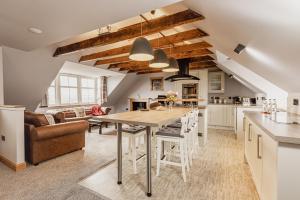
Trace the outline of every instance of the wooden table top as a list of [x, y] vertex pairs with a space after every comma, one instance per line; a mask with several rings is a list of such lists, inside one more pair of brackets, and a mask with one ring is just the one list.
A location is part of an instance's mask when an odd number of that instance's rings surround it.
[[163, 111], [152, 110], [146, 111], [134, 111], [119, 113], [106, 115], [96, 117], [106, 122], [121, 123], [139, 125], [147, 126], [156, 127], [169, 123], [170, 123], [183, 116], [192, 109], [188, 108], [177, 108], [175, 107], [170, 111], [167, 109]]

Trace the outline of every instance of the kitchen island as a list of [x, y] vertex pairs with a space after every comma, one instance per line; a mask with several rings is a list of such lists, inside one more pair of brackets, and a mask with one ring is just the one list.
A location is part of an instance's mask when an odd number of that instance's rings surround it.
[[245, 136], [244, 138], [245, 160], [248, 162], [254, 183], [261, 199], [264, 200], [290, 199], [288, 200], [300, 199], [300, 192], [299, 188], [300, 182], [300, 175], [299, 171], [300, 167], [300, 125], [291, 122], [295, 121], [290, 119], [298, 119], [298, 116], [291, 114], [285, 114], [286, 122], [279, 122], [279, 120], [271, 120], [268, 115], [263, 114], [260, 112], [255, 112], [245, 111], [244, 132]]

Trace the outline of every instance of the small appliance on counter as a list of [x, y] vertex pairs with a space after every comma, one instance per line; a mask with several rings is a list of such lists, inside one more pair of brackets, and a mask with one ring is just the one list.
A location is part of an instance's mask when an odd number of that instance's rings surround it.
[[255, 106], [256, 104], [256, 98], [250, 98], [250, 105]]
[[243, 97], [242, 100], [242, 105], [245, 106], [250, 106], [250, 98], [248, 97]]
[[235, 104], [242, 104], [242, 98], [239, 96], [235, 96], [233, 97], [232, 98], [232, 103]]

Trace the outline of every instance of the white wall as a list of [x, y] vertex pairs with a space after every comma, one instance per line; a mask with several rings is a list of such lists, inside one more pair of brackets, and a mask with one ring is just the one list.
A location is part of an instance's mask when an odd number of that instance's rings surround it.
[[0, 155], [15, 164], [25, 163], [25, 159], [24, 136], [24, 108], [20, 107], [21, 108], [6, 108], [0, 107], [0, 134], [1, 136], [5, 136], [5, 141], [0, 140]]
[[[299, 114], [300, 114], [300, 93], [289, 93], [288, 100], [288, 106], [287, 108], [288, 112]], [[293, 99], [298, 99], [299, 103], [298, 107], [297, 105], [293, 105]]]
[[[124, 78], [124, 82], [121, 82], [116, 90], [119, 92], [119, 95], [114, 97], [115, 101], [114, 102], [114, 112], [121, 112], [126, 111], [126, 108], [128, 108], [128, 98], [157, 98], [158, 95], [165, 95], [167, 91], [171, 90], [176, 91], [175, 86], [176, 82], [164, 81], [164, 91], [151, 91], [151, 87], [150, 80], [151, 77], [163, 77], [165, 78], [172, 75], [172, 73], [157, 73], [155, 74], [137, 75], [133, 74], [129, 74]], [[199, 92], [199, 98], [207, 99], [207, 91], [208, 93], [207, 85], [208, 81], [207, 76], [208, 70], [195, 70], [191, 71], [190, 70], [190, 74], [199, 76], [200, 79], [199, 84], [202, 85], [198, 88], [201, 88]], [[202, 102], [205, 104], [208, 102]]]
[[124, 78], [127, 75], [119, 75], [115, 76], [111, 76], [107, 78], [107, 88], [108, 96], [112, 93]]
[[0, 47], [0, 105], [3, 104], [4, 104], [4, 95], [3, 80], [3, 51], [1, 45]]
[[288, 94], [287, 92], [276, 85], [270, 82], [264, 78], [242, 65], [238, 63], [232, 59], [228, 59], [228, 57], [221, 52], [216, 50], [217, 60], [221, 69], [230, 73], [237, 77], [240, 81], [241, 82], [245, 83], [245, 85], [249, 85], [254, 88], [259, 88], [262, 92], [266, 94], [266, 98], [275, 99], [277, 100], [278, 106], [279, 108], [283, 109], [287, 109], [287, 100]]
[[130, 74], [126, 75], [129, 76], [127, 82], [130, 82], [130, 84], [120, 84], [121, 90], [123, 91], [122, 95], [117, 97], [118, 98], [116, 103], [114, 107], [115, 107], [115, 112], [119, 112], [126, 111], [126, 108], [128, 108], [128, 98], [157, 98], [158, 95], [162, 95], [166, 93], [168, 91], [173, 89], [174, 84], [169, 81], [164, 81], [164, 90], [162, 91], [151, 91], [151, 87], [150, 80], [151, 77], [164, 77], [164, 78], [171, 75], [170, 73], [158, 73], [156, 74], [138, 75], [134, 74]]
[[225, 86], [224, 93], [220, 94], [209, 93], [209, 98], [212, 96], [232, 97], [233, 96], [250, 97], [255, 97], [256, 92], [254, 91], [253, 91], [242, 84], [235, 79], [233, 78], [229, 78], [229, 77], [226, 73], [225, 75]]
[[46, 92], [50, 84], [54, 79], [62, 66], [66, 60], [73, 61], [77, 60], [74, 55], [55, 57], [51, 57], [55, 49], [54, 47], [49, 47], [41, 49], [36, 50], [31, 52], [27, 52], [3, 46], [3, 63], [4, 85], [4, 104], [20, 105], [24, 105], [28, 109], [35, 110]]

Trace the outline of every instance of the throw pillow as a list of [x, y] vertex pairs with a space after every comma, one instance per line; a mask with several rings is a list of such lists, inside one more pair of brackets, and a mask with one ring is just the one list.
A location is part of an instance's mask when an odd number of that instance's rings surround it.
[[85, 113], [85, 109], [82, 107], [78, 107], [74, 108], [74, 111], [76, 115], [76, 117], [85, 117], [86, 116]]
[[103, 115], [103, 111], [102, 111], [100, 106], [96, 105], [97, 106], [93, 106], [91, 110], [92, 115], [97, 116]]
[[49, 114], [46, 114], [45, 116], [49, 124], [50, 125], [56, 124], [55, 123], [55, 121], [53, 115]]
[[47, 119], [44, 114], [31, 112], [32, 111], [25, 111], [25, 123], [28, 123], [34, 125], [36, 127], [38, 127], [42, 126], [49, 125], [49, 123]]

